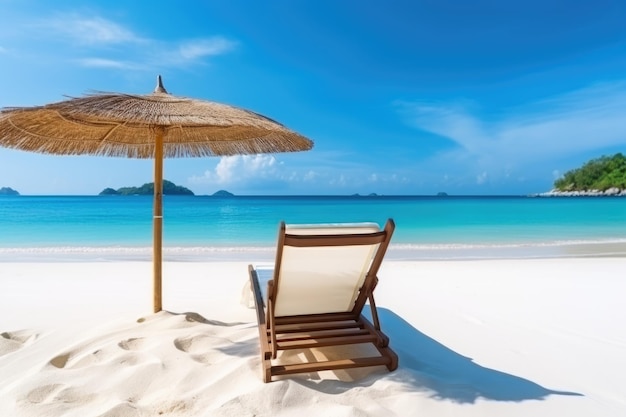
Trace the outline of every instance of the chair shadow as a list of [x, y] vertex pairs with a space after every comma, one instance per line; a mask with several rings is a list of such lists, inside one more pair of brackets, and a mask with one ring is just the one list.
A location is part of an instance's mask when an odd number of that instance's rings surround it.
[[[579, 393], [549, 389], [524, 378], [479, 365], [470, 358], [456, 352], [423, 333], [389, 309], [378, 307], [377, 310], [383, 331], [390, 338], [390, 347], [399, 355], [399, 366], [396, 371], [389, 373], [384, 366], [333, 371], [339, 379], [328, 380], [316, 373], [293, 375], [286, 379], [315, 390], [330, 394], [338, 394], [359, 387], [369, 386], [381, 379], [390, 379], [406, 386], [411, 390], [430, 393], [432, 398], [460, 403], [474, 403], [480, 398], [493, 401], [518, 402], [529, 400], [543, 400], [552, 395], [583, 396]], [[231, 346], [217, 348], [228, 355], [243, 357], [259, 355], [258, 337], [252, 337], [248, 340], [235, 342]], [[245, 323], [224, 323], [207, 320], [197, 314], [183, 313], [188, 320], [212, 325], [231, 326]], [[331, 352], [342, 356], [341, 347], [331, 348]], [[310, 353], [302, 352], [310, 362], [316, 360]], [[363, 312], [366, 317], [371, 320], [369, 308], [365, 308]]]
[[479, 397], [489, 400], [518, 402], [528, 400], [542, 400], [551, 395], [562, 395], [583, 396], [579, 393], [551, 390], [524, 378], [478, 365], [470, 358], [463, 356], [423, 333], [390, 310], [378, 307], [378, 312], [383, 330], [389, 337], [391, 347], [399, 355], [399, 369], [388, 376], [406, 384], [410, 384], [420, 391], [426, 390], [432, 392], [432, 397], [444, 400], [449, 400], [459, 403], [474, 403]]

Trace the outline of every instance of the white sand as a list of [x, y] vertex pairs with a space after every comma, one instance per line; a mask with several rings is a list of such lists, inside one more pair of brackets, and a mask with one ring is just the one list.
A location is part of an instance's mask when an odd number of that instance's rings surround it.
[[290, 378], [268, 384], [262, 382], [254, 311], [240, 304], [241, 291], [247, 279], [246, 262], [169, 263], [164, 264], [164, 312], [151, 314], [151, 264], [147, 262], [53, 263], [0, 263], [0, 416], [305, 416], [626, 416], [626, 258], [560, 259], [414, 262], [384, 262], [376, 294], [383, 326], [400, 358], [399, 369], [391, 373], [382, 370], [329, 372]]

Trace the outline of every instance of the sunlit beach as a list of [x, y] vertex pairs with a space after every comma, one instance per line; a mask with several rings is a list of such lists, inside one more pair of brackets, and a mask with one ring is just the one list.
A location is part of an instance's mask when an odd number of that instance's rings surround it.
[[378, 369], [362, 371], [321, 372], [263, 384], [254, 311], [242, 303], [247, 276], [245, 262], [165, 262], [163, 312], [151, 314], [150, 262], [0, 263], [3, 294], [0, 306], [0, 374], [0, 410], [3, 415], [28, 416], [55, 415], [97, 416], [168, 415], [314, 415], [321, 411], [335, 415], [449, 415], [472, 416], [523, 415], [621, 416], [626, 408], [622, 393], [624, 387], [626, 334], [622, 325], [626, 315], [621, 298], [626, 286], [621, 273], [626, 266], [624, 258], [451, 261], [388, 261], [383, 264], [376, 294], [382, 325], [399, 357], [399, 368], [394, 372]]
[[0, 417], [335, 417], [626, 417], [626, 60], [626, 2], [484, 1], [421, 1], [369, 2], [316, 0], [155, 2], [111, 0], [0, 2]]

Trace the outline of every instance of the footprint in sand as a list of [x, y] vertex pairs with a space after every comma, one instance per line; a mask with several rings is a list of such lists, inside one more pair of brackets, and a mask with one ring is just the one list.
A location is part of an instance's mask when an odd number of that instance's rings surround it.
[[95, 394], [89, 394], [84, 392], [78, 388], [61, 384], [51, 384], [38, 387], [30, 391], [26, 396], [26, 400], [31, 403], [36, 404], [65, 403], [86, 403], [95, 398]]
[[[87, 354], [81, 354], [78, 352], [67, 352], [59, 355], [50, 360], [49, 364], [59, 369], [70, 368], [75, 369], [93, 365], [93, 364], [101, 362], [103, 359], [102, 350], [96, 350]], [[71, 360], [72, 364], [68, 364]]]
[[205, 353], [209, 350], [211, 350], [214, 344], [214, 340], [206, 335], [198, 335], [194, 336], [186, 337], [181, 337], [174, 340], [174, 344], [176, 348], [184, 352], [192, 354]]
[[61, 369], [65, 368], [67, 364], [70, 357], [70, 353], [65, 353], [55, 357], [49, 361], [49, 364], [57, 368]]
[[135, 405], [127, 402], [118, 404], [110, 409], [104, 413], [99, 415], [98, 417], [147, 417], [152, 416], [157, 414], [151, 414], [139, 408]]
[[93, 393], [85, 393], [82, 389], [75, 387], [70, 386], [62, 390], [51, 399], [56, 402], [65, 403], [78, 403], [85, 404], [95, 399], [97, 395]]
[[212, 337], [205, 335], [195, 335], [197, 336], [181, 337], [174, 340], [174, 344], [177, 349], [183, 352], [190, 354], [191, 358], [198, 362], [206, 364], [211, 363], [215, 356], [220, 354], [216, 349], [217, 345], [222, 345], [222, 344], [219, 338]]
[[66, 352], [55, 357], [49, 361], [49, 364], [59, 369], [79, 369], [105, 363], [112, 363], [125, 366], [135, 366], [145, 362], [147, 359], [130, 350], [137, 350], [141, 344], [133, 343], [133, 338], [119, 343], [118, 347], [131, 352], [125, 352], [121, 354], [111, 348], [100, 349], [86, 354], [79, 351]]
[[42, 403], [47, 402], [53, 397], [66, 386], [62, 384], [51, 384], [38, 387], [32, 390], [27, 394], [26, 398], [28, 402], [33, 403]]
[[38, 336], [38, 334], [27, 331], [17, 331], [13, 332], [6, 332], [0, 333], [0, 357], [20, 349], [25, 346], [33, 342]]
[[143, 349], [145, 342], [143, 338], [129, 338], [118, 343], [119, 347], [125, 350], [131, 351], [135, 351]]

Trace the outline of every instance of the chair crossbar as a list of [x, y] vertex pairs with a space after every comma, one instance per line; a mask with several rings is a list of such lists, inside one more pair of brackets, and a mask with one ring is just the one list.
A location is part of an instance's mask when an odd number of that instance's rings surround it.
[[371, 245], [380, 243], [384, 240], [386, 236], [385, 232], [372, 232], [374, 233], [362, 234], [326, 235], [302, 235], [286, 234], [284, 237], [284, 245], [296, 247], [312, 247], [335, 246]]
[[358, 320], [358, 316], [350, 312], [343, 312], [341, 313], [333, 313], [315, 314], [305, 315], [283, 316], [276, 316], [275, 321], [277, 325], [290, 324], [320, 323], [327, 322], [352, 321]]
[[391, 361], [388, 357], [381, 356], [381, 357], [358, 358], [328, 361], [313, 362], [298, 364], [280, 365], [271, 367], [271, 371], [272, 375], [285, 375], [320, 371], [325, 370], [332, 370], [364, 367], [377, 366], [389, 366]]
[[368, 330], [355, 328], [342, 331], [331, 330], [327, 330], [312, 332], [306, 332], [290, 333], [284, 334], [280, 332], [277, 332], [277, 339], [279, 342], [284, 341], [298, 340], [317, 339], [337, 337], [351, 337], [357, 335], [364, 335], [371, 334]]
[[300, 332], [307, 331], [315, 331], [339, 329], [364, 328], [364, 323], [355, 321], [341, 321], [343, 322], [311, 323], [298, 324], [278, 325], [276, 327], [276, 332], [279, 333]]
[[302, 349], [329, 346], [345, 345], [367, 343], [374, 343], [377, 339], [375, 335], [365, 334], [366, 335], [344, 336], [323, 338], [300, 340], [284, 341], [277, 340], [277, 348], [281, 350]]

